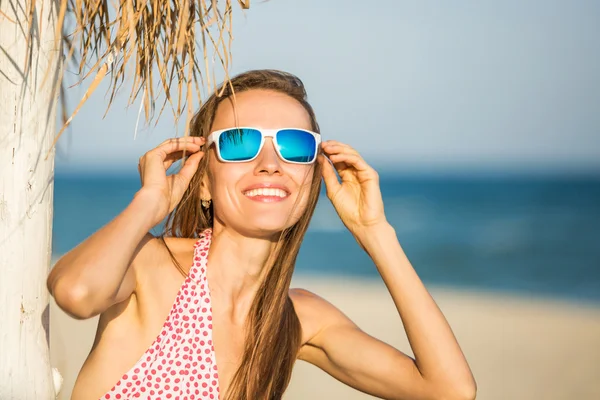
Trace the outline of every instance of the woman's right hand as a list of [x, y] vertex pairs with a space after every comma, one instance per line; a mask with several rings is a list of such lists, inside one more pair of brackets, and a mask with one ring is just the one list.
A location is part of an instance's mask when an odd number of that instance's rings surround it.
[[[204, 154], [200, 149], [205, 142], [204, 137], [196, 137], [188, 136], [186, 137], [168, 139], [155, 148], [147, 152], [140, 158], [138, 166], [142, 187], [139, 193], [145, 193], [151, 197], [153, 202], [156, 201], [157, 211], [157, 224], [177, 206], [195, 173]], [[179, 172], [168, 176], [167, 171], [175, 162], [183, 157], [184, 152], [188, 157]]]

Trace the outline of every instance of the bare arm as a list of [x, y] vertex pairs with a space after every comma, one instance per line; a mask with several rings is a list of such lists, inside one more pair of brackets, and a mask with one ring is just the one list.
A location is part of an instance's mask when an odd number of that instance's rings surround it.
[[[352, 322], [334, 307], [323, 301], [315, 303], [310, 312], [314, 332], [299, 356], [320, 367], [337, 378], [363, 391], [389, 399], [427, 399], [470, 400], [475, 398], [476, 384], [466, 360], [447, 321], [417, 275], [398, 241], [394, 230], [385, 217], [378, 175], [352, 147], [335, 141], [323, 142], [324, 153], [334, 165], [329, 163], [322, 155], [319, 159], [328, 196], [345, 225], [374, 262], [394, 301], [414, 354], [414, 359], [360, 331]], [[342, 177], [339, 183], [335, 171]]]
[[476, 385], [467, 362], [449, 324], [434, 300], [428, 292], [409, 261], [396, 237], [394, 229], [388, 223], [374, 228], [361, 238], [361, 243], [376, 265], [392, 297], [404, 326], [409, 341], [415, 357], [415, 364], [422, 379], [435, 389], [436, 395], [447, 393], [446, 398], [469, 399], [475, 398]]
[[365, 333], [336, 307], [314, 294], [302, 289], [292, 289], [290, 294], [302, 325], [303, 337], [306, 341], [299, 351], [298, 358], [317, 366], [338, 380], [360, 391], [385, 399], [424, 399], [430, 397], [431, 390], [421, 376], [412, 358], [391, 346]]
[[48, 289], [60, 307], [74, 317], [83, 319], [92, 317], [102, 312], [112, 305], [127, 299], [134, 291], [136, 283], [134, 269], [150, 246], [147, 245], [152, 241], [152, 235], [147, 232], [153, 227], [156, 214], [156, 197], [140, 190], [126, 209], [113, 220], [65, 255], [56, 263], [47, 280]]
[[[173, 210], [181, 198], [196, 170], [203, 153], [199, 151], [205, 139], [197, 137], [193, 138], [188, 137], [168, 140], [144, 155], [140, 160], [140, 171], [142, 187], [127, 208], [114, 219], [60, 259], [53, 268], [47, 279], [47, 286], [59, 306], [72, 316], [80, 319], [89, 318], [103, 312], [109, 307], [130, 297], [136, 286], [136, 267], [153, 261], [153, 254], [158, 247], [154, 245], [155, 239], [148, 231]], [[167, 176], [166, 172], [173, 163], [182, 157], [184, 148], [190, 155], [178, 174]]]
[[316, 365], [341, 381], [359, 390], [386, 399], [409, 399], [413, 400], [438, 399], [466, 400], [475, 398], [476, 385], [466, 360], [447, 321], [422, 283], [403, 252], [392, 228], [385, 226], [371, 232], [370, 237], [361, 243], [374, 260], [383, 279], [391, 294], [403, 324], [414, 355], [414, 359], [394, 348], [370, 336], [361, 330], [334, 306], [312, 294], [304, 293], [304, 302], [297, 309], [300, 317], [312, 327], [313, 334], [299, 354], [300, 358]]

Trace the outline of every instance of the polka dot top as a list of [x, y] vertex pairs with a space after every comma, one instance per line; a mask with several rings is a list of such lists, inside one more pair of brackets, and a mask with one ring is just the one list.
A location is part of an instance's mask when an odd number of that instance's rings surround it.
[[206, 276], [207, 258], [212, 232], [209, 228], [204, 231], [194, 246], [194, 260], [188, 276], [180, 288], [176, 299], [159, 335], [133, 367], [123, 375], [113, 388], [99, 399], [177, 399], [181, 400], [202, 399], [219, 399], [218, 375], [212, 338], [212, 312], [210, 295]]

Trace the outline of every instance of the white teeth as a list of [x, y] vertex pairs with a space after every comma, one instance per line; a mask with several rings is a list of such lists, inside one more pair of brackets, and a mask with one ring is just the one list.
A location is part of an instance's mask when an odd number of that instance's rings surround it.
[[254, 189], [244, 192], [245, 195], [249, 197], [260, 196], [276, 196], [282, 198], [287, 197], [287, 193], [284, 190], [276, 188], [261, 188], [257, 189]]

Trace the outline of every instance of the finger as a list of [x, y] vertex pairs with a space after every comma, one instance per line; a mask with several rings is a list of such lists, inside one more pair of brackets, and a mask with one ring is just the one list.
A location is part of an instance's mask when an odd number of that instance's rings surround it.
[[329, 145], [341, 145], [348, 146], [348, 145], [342, 142], [335, 140], [326, 140], [321, 143], [326, 146]]
[[183, 166], [177, 175], [180, 177], [182, 182], [185, 186], [186, 189], [198, 168], [200, 162], [205, 152], [197, 152], [188, 157]]
[[326, 141], [328, 142], [324, 142], [322, 147], [324, 152], [328, 154], [332, 154], [336, 153], [345, 152], [356, 154], [358, 154], [358, 151], [346, 144], [340, 142], [334, 141]]
[[205, 138], [201, 136], [185, 136], [183, 137], [179, 137], [171, 138], [167, 139], [161, 143], [158, 147], [159, 147], [166, 144], [173, 143], [182, 142], [193, 143], [202, 144], [205, 142]]
[[369, 165], [364, 161], [364, 159], [357, 154], [347, 153], [336, 153], [338, 154], [333, 154], [329, 156], [332, 162], [336, 163], [343, 163], [354, 168], [358, 171], [366, 171], [370, 169]]
[[330, 197], [338, 191], [341, 185], [339, 181], [334, 168], [329, 160], [323, 155], [318, 155], [318, 161], [322, 167], [322, 174], [324, 182], [325, 182], [327, 195]]
[[188, 151], [192, 149], [199, 149], [203, 143], [190, 142], [181, 140], [183, 141], [171, 141], [161, 145], [156, 148], [156, 150], [163, 151], [169, 154], [178, 151]]
[[[145, 177], [152, 177], [165, 176], [168, 169], [175, 161], [183, 157], [184, 153], [189, 154], [196, 154], [200, 149], [197, 144], [185, 143], [174, 143], [166, 144], [164, 148], [159, 147], [152, 150], [144, 155], [140, 160], [140, 172], [143, 182]], [[171, 152], [177, 148], [182, 149]]]
[[199, 150], [203, 143], [203, 139], [197, 143], [196, 141], [176, 140], [170, 140], [160, 145], [146, 154], [151, 155], [155, 154], [160, 156], [162, 160], [166, 159], [167, 155], [173, 153], [180, 151], [186, 151], [190, 152]]
[[323, 153], [329, 157], [330, 157], [337, 154], [352, 154], [359, 157], [361, 156], [353, 149], [348, 147], [344, 147], [336, 145], [333, 145], [333, 146], [323, 149]]
[[205, 143], [205, 139], [202, 137], [189, 137], [185, 138], [172, 138], [167, 140], [163, 142], [159, 145], [151, 150], [147, 152], [140, 158], [139, 163], [143, 165], [144, 161], [148, 156], [156, 154], [164, 154], [164, 158], [168, 154], [173, 152], [178, 151], [188, 150], [193, 148], [198, 150]]
[[178, 151], [167, 155], [167, 156], [163, 162], [163, 167], [164, 165], [165, 170], [168, 170], [173, 164], [174, 163], [179, 160], [186, 156], [191, 156], [201, 150], [190, 151], [192, 150], [188, 151]]
[[145, 154], [140, 161], [142, 172], [142, 174], [164, 174], [167, 169], [177, 160], [182, 157], [186, 153], [191, 154], [199, 151], [201, 147], [197, 144], [174, 141], [158, 147]]

